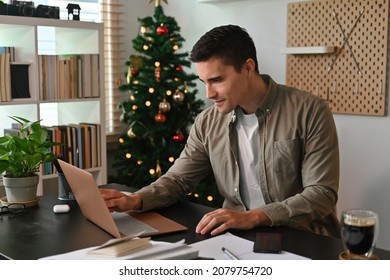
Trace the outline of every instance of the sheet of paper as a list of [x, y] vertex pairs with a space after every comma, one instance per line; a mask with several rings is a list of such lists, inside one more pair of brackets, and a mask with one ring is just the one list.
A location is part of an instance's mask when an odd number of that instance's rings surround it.
[[259, 259], [268, 260], [307, 260], [308, 258], [284, 251], [280, 254], [258, 253], [253, 253], [253, 246], [254, 242], [234, 235], [229, 233], [224, 234], [195, 243], [191, 244], [191, 248], [192, 247], [199, 250], [199, 258], [212, 258], [218, 260], [226, 260], [231, 259], [222, 251], [222, 247], [225, 247], [240, 259], [245, 260], [255, 260]]
[[130, 259], [136, 259], [140, 260], [145, 259], [173, 259], [178, 257], [182, 259], [195, 258], [198, 256], [198, 251], [190, 246], [186, 245], [183, 240], [175, 243], [151, 241], [152, 245], [151, 247], [126, 255], [118, 257], [110, 256], [89, 255], [88, 252], [99, 247], [91, 247], [70, 252], [41, 258], [43, 260], [82, 260], [115, 259], [121, 259], [125, 260]]

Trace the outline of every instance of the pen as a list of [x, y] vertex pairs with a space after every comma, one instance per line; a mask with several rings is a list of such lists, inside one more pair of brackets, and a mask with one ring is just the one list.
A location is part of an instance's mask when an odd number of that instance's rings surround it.
[[224, 247], [222, 247], [222, 250], [230, 259], [235, 260], [239, 260], [239, 258], [230, 251]]

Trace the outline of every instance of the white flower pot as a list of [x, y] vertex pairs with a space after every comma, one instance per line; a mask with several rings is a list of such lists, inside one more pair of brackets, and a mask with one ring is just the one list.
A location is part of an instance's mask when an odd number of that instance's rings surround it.
[[6, 195], [8, 203], [18, 203], [31, 201], [36, 199], [37, 187], [39, 181], [39, 177], [37, 174], [36, 176], [28, 177], [13, 178], [11, 177], [3, 176], [3, 181], [5, 188]]

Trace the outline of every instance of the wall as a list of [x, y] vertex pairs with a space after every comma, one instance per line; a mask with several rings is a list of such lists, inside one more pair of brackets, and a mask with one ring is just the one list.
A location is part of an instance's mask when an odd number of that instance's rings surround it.
[[[347, 208], [368, 208], [379, 213], [380, 221], [380, 234], [378, 242], [378, 247], [390, 250], [390, 222], [388, 217], [390, 212], [390, 144], [390, 116], [375, 117], [344, 115], [334, 115], [338, 131], [341, 155], [341, 177], [338, 207], [339, 212]], [[201, 3], [196, 0], [168, 0], [169, 4], [162, 3], [165, 14], [174, 17], [181, 28], [181, 34], [186, 40], [183, 50], [188, 51], [200, 36], [213, 27], [230, 23], [244, 26], [252, 36], [258, 49], [258, 58], [261, 72], [270, 74], [278, 83], [285, 83], [285, 55], [280, 53], [280, 48], [286, 46], [287, 2], [300, 2], [285, 0], [254, 0], [220, 1], [215, 4], [207, 3]], [[131, 52], [131, 41], [137, 34], [139, 26], [136, 18], [153, 15], [154, 5], [144, 0], [135, 1], [123, 1], [128, 23], [127, 22], [125, 32], [128, 44], [124, 53], [124, 61]], [[200, 83], [198, 87], [202, 98], [204, 95], [204, 88]]]

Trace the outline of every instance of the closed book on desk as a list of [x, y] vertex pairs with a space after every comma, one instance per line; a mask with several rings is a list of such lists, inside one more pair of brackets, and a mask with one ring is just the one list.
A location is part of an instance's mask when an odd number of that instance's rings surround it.
[[111, 240], [96, 248], [88, 252], [89, 255], [93, 255], [112, 256], [116, 257], [126, 255], [140, 250], [145, 249], [151, 246], [150, 238], [130, 238], [124, 237], [126, 238], [115, 239]]
[[99, 259], [110, 260], [181, 260], [196, 259], [199, 253], [197, 249], [184, 243], [182, 241], [174, 243], [158, 241], [154, 241], [150, 241], [151, 246], [125, 254], [121, 256], [92, 254], [91, 252], [100, 247], [91, 247], [56, 255], [48, 256], [40, 259], [49, 260], [95, 260]]

